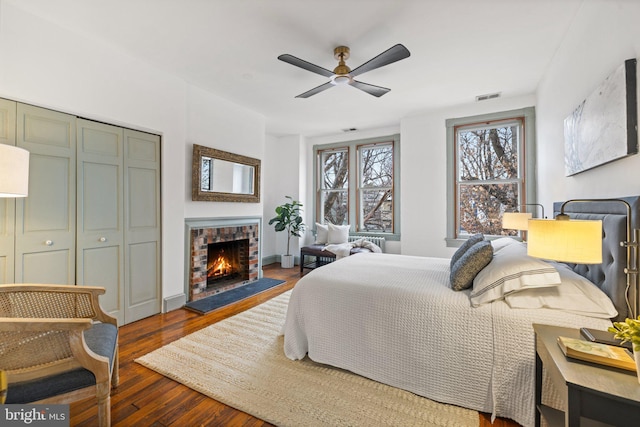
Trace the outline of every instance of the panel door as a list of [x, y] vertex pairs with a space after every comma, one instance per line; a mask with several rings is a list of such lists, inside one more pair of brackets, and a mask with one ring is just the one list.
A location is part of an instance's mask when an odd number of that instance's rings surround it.
[[[15, 237], [15, 208], [16, 202], [14, 198], [0, 198], [0, 284], [14, 283], [14, 267], [15, 259], [14, 255]], [[16, 125], [16, 103], [5, 99], [0, 99], [0, 144], [16, 145], [15, 133]]]
[[125, 147], [125, 279], [126, 283], [125, 306], [125, 320], [127, 323], [161, 312], [161, 275], [160, 168], [160, 136], [124, 129]]
[[82, 119], [77, 119], [77, 212], [76, 281], [77, 285], [100, 286], [106, 289], [106, 294], [100, 297], [100, 303], [103, 309], [118, 319], [119, 324], [124, 324], [124, 237], [123, 132], [122, 128]]
[[15, 282], [20, 283], [75, 284], [76, 176], [76, 138], [75, 117], [57, 112], [24, 104], [17, 104], [17, 145], [30, 151], [29, 197], [16, 200], [16, 209]]

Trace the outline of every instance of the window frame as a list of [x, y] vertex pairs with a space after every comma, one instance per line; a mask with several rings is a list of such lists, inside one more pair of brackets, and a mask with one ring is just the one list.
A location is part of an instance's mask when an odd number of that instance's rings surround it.
[[[350, 226], [350, 235], [367, 235], [384, 237], [388, 240], [400, 241], [400, 134], [334, 143], [313, 145], [314, 165], [314, 189], [315, 193], [314, 202], [314, 224], [322, 219], [321, 188], [321, 153], [347, 149], [349, 163], [347, 200], [348, 216], [348, 222]], [[359, 211], [361, 206], [361, 181], [360, 150], [378, 145], [385, 145], [390, 143], [393, 148], [393, 174], [392, 197], [393, 226], [391, 232], [370, 231], [360, 230], [361, 215]]]
[[459, 202], [458, 195], [459, 191], [458, 180], [458, 151], [456, 133], [461, 128], [493, 124], [506, 123], [517, 120], [522, 122], [522, 132], [519, 150], [519, 174], [523, 182], [519, 196], [519, 206], [528, 203], [536, 203], [537, 198], [536, 189], [535, 136], [535, 107], [529, 107], [525, 108], [446, 120], [447, 166], [447, 234], [445, 239], [448, 247], [458, 247], [470, 236], [458, 234], [459, 215], [458, 208]]

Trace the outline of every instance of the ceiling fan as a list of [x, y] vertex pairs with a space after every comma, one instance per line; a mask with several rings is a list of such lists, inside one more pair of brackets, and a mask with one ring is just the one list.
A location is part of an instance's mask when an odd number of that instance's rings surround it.
[[350, 56], [350, 47], [342, 46], [334, 48], [334, 58], [339, 61], [338, 66], [332, 71], [298, 58], [288, 54], [278, 55], [278, 59], [311, 72], [330, 78], [330, 81], [301, 94], [296, 96], [296, 98], [307, 98], [318, 93], [337, 85], [350, 85], [367, 93], [374, 96], [379, 97], [390, 91], [390, 89], [361, 82], [353, 78], [364, 73], [398, 61], [406, 58], [410, 56], [410, 52], [401, 44], [397, 44], [356, 68], [352, 70], [344, 63]]

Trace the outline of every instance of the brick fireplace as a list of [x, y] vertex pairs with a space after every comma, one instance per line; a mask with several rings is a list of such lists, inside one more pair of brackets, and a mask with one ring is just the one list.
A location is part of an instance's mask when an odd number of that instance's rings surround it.
[[257, 280], [261, 277], [260, 246], [260, 220], [237, 219], [235, 224], [233, 219], [187, 220], [187, 226], [190, 249], [190, 260], [188, 268], [188, 287], [187, 294], [188, 300], [192, 301], [242, 286]]

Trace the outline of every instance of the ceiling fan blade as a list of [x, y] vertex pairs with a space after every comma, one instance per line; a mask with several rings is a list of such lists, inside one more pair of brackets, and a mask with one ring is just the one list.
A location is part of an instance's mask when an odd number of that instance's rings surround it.
[[326, 77], [331, 77], [335, 74], [333, 72], [324, 68], [303, 60], [288, 54], [284, 54], [277, 57], [282, 61], [290, 64]]
[[362, 65], [351, 71], [350, 75], [353, 77], [398, 61], [406, 58], [410, 56], [410, 52], [402, 44], [398, 44], [385, 51]]
[[361, 82], [354, 80], [349, 84], [373, 96], [380, 97], [390, 91], [390, 89]]
[[324, 84], [316, 87], [308, 91], [296, 96], [296, 98], [307, 98], [318, 93], [328, 89], [334, 86], [331, 82], [328, 82]]

